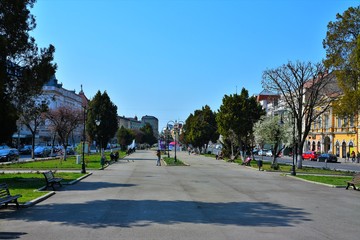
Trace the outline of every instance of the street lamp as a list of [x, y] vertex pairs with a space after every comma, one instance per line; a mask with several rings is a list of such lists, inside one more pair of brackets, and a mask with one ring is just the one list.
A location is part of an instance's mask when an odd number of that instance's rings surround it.
[[86, 106], [83, 106], [83, 137], [82, 154], [82, 169], [81, 173], [85, 174], [86, 173], [85, 164], [85, 146], [86, 130], [85, 126], [86, 124]]
[[293, 144], [292, 149], [293, 147], [292, 162], [292, 169], [291, 174], [292, 176], [296, 176], [295, 163], [295, 150], [296, 152], [296, 156], [297, 154], [297, 149], [295, 147], [295, 115], [296, 114], [292, 113], [292, 126], [293, 134], [293, 138], [292, 140]]
[[[175, 163], [177, 160], [176, 152], [177, 142], [176, 136], [180, 130], [182, 126], [183, 124], [184, 126], [184, 122], [180, 121], [176, 121], [176, 120], [174, 121], [170, 121], [167, 123], [166, 128], [169, 132], [168, 133], [170, 132], [169, 125], [169, 123], [172, 123], [173, 124], [174, 140], [175, 143], [174, 158]], [[170, 157], [169, 154], [169, 142], [168, 145], [168, 157]], [[182, 125], [179, 124], [181, 123]]]

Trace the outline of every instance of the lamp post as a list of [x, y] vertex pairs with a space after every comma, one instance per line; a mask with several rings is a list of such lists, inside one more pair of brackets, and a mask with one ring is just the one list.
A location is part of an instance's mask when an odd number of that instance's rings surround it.
[[175, 121], [174, 127], [174, 131], [175, 147], [174, 158], [174, 162], [178, 161], [177, 160], [176, 152], [177, 144], [177, 136], [179, 133], [181, 128], [180, 123], [184, 124], [183, 123], [182, 121]]
[[[102, 136], [100, 136], [100, 149], [101, 157], [100, 161], [102, 168], [103, 169], [104, 169], [105, 159], [103, 150], [102, 145]], [[95, 121], [96, 126], [99, 127], [101, 123], [101, 120], [97, 119]]]
[[83, 137], [82, 154], [82, 169], [81, 173], [85, 174], [86, 173], [85, 164], [85, 146], [86, 130], [85, 126], [86, 124], [86, 106], [83, 106]]
[[170, 131], [167, 125], [166, 132], [166, 142], [168, 154], [168, 158], [170, 158], [169, 149], [169, 135]]
[[[169, 136], [170, 132], [169, 123], [173, 123], [175, 126], [174, 121], [169, 121], [166, 126], [167, 132], [167, 144], [168, 154], [168, 158], [170, 158], [169, 149]], [[175, 154], [175, 160], [176, 158], [176, 152]]]
[[291, 175], [296, 176], [295, 163], [295, 151], [297, 151], [296, 147], [295, 146], [295, 115], [296, 114], [292, 113], [292, 124], [293, 138], [292, 140], [293, 144], [292, 149], [293, 147], [292, 162], [292, 166]]

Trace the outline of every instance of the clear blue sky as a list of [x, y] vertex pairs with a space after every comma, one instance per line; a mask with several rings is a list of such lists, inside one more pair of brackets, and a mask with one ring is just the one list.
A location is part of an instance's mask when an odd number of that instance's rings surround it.
[[261, 92], [261, 78], [264, 70], [278, 67], [290, 61], [321, 61], [326, 55], [321, 43], [326, 35], [328, 22], [336, 19], [336, 13], [343, 13], [349, 6], [358, 6], [360, 1], [340, 0], [204, 0], [163, 1], [157, 0], [140, 1], [104, 0], [38, 0], [31, 12], [36, 16], [37, 28], [32, 34], [41, 48], [53, 44], [56, 48], [55, 61], [58, 65], [56, 76], [66, 89], [80, 91], [80, 84], [90, 100], [98, 90], [107, 92], [113, 102], [118, 108], [118, 115], [128, 117], [152, 115], [159, 119], [160, 130], [171, 120], [185, 121], [190, 114], [208, 104], [214, 112], [218, 110], [224, 96], [239, 92], [245, 87], [251, 95]]

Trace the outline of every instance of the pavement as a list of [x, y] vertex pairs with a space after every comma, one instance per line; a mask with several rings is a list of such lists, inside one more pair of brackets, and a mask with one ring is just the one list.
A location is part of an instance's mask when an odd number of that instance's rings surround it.
[[178, 159], [187, 162], [189, 166], [176, 167], [166, 166], [156, 166], [156, 158], [155, 151], [136, 151], [136, 152], [103, 170], [93, 171], [92, 175], [72, 185], [65, 186], [50, 197], [29, 208], [15, 209], [0, 209], [0, 239], [116, 239], [152, 239], [156, 240], [183, 239], [217, 240], [222, 239], [246, 239], [267, 240], [292, 239], [337, 240], [341, 239], [354, 240], [359, 238], [360, 231], [359, 227], [360, 211], [359, 191], [340, 189], [305, 182], [276, 173], [259, 171], [239, 165], [197, 155], [189, 155], [185, 152], [177, 152]]

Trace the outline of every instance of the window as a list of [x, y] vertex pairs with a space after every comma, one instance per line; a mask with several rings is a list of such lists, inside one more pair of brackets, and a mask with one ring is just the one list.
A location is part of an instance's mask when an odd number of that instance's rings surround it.
[[342, 126], [341, 118], [339, 117], [337, 117], [337, 127], [339, 128], [343, 127]]
[[328, 129], [329, 127], [329, 115], [325, 115], [325, 121], [324, 125], [325, 123], [325, 128]]
[[349, 122], [350, 126], [350, 127], [354, 127], [354, 116], [351, 116], [350, 119], [350, 124]]

